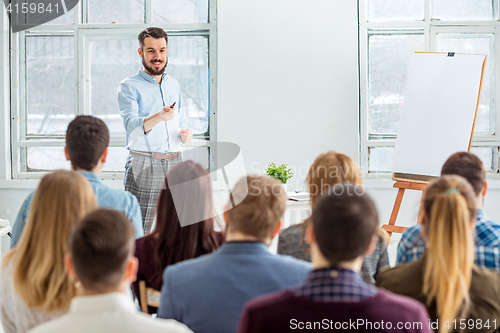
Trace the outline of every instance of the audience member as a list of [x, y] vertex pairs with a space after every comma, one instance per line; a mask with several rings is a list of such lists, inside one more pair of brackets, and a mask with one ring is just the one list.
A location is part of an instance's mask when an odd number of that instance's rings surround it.
[[60, 170], [43, 177], [34, 195], [25, 230], [16, 247], [6, 254], [3, 260], [0, 284], [0, 310], [2, 324], [6, 333], [22, 333], [39, 324], [61, 315], [67, 311], [70, 302], [76, 293], [76, 288], [66, 272], [64, 266], [64, 256], [68, 251], [67, 241], [70, 229], [88, 212], [97, 208], [95, 196], [92, 188], [84, 177], [76, 172]]
[[[360, 191], [360, 187], [345, 184], [336, 187], [317, 201], [312, 214], [312, 224], [307, 231], [307, 238], [311, 245], [311, 253], [314, 270], [309, 274], [305, 283], [280, 292], [260, 297], [247, 303], [242, 315], [238, 332], [243, 333], [270, 333], [293, 332], [297, 330], [317, 331], [324, 330], [350, 330], [364, 332], [433, 332], [428, 326], [428, 315], [423, 305], [411, 299], [380, 290], [362, 280], [360, 272], [365, 253], [372, 251], [378, 241], [376, 233], [378, 228], [378, 215], [375, 205], [368, 195]], [[335, 235], [334, 242], [331, 235]]]
[[[103, 184], [99, 178], [99, 174], [103, 167], [106, 161], [108, 152], [109, 134], [108, 129], [102, 120], [91, 116], [77, 116], [68, 126], [66, 134], [66, 147], [64, 148], [67, 159], [71, 161], [72, 169], [83, 175], [90, 183], [94, 191], [99, 206], [116, 209], [126, 214], [132, 222], [134, 226], [136, 238], [143, 237], [141, 212], [137, 199], [131, 193], [121, 190], [113, 189]], [[11, 249], [15, 246], [19, 240], [23, 231], [33, 199], [34, 191], [24, 200], [13, 227], [11, 243]]]
[[[465, 332], [489, 332], [498, 331], [495, 323], [500, 322], [500, 273], [474, 265], [474, 243], [472, 235], [476, 216], [476, 195], [472, 187], [463, 177], [450, 175], [442, 177], [430, 184], [423, 194], [422, 207], [419, 218], [427, 248], [423, 256], [417, 261], [399, 266], [381, 273], [377, 281], [377, 285], [399, 294], [410, 296], [426, 305], [433, 322], [438, 321], [439, 327], [437, 331], [442, 332], [456, 331]], [[462, 326], [463, 321], [470, 324]], [[485, 327], [488, 320], [490, 327]]]
[[[466, 152], [459, 152], [450, 156], [443, 166], [441, 171], [441, 175], [458, 175], [463, 177], [471, 184], [475, 194], [475, 203], [477, 208], [474, 237], [475, 249], [475, 262], [478, 266], [493, 269], [500, 272], [500, 225], [488, 219], [482, 209], [484, 197], [487, 191], [486, 172], [481, 160], [474, 154]], [[421, 226], [418, 224], [409, 229], [404, 233], [398, 246], [397, 264], [404, 263], [408, 263], [419, 259], [424, 253], [426, 246], [422, 233]]]
[[268, 177], [260, 176], [248, 176], [238, 182], [230, 194], [230, 201], [227, 207], [235, 206], [224, 213], [226, 224], [225, 242], [217, 252], [169, 266], [165, 270], [158, 316], [162, 318], [172, 318], [184, 323], [196, 333], [235, 333], [238, 323], [244, 304], [254, 297], [279, 290], [303, 281], [311, 268], [310, 264], [287, 256], [273, 255], [269, 252], [268, 247], [282, 225], [280, 219], [284, 212], [287, 197], [279, 182]]
[[[345, 183], [356, 185], [362, 185], [361, 173], [355, 162], [347, 155], [333, 151], [330, 151], [317, 157], [310, 169], [306, 180], [310, 194], [311, 206], [313, 210], [316, 203], [322, 195], [330, 189]], [[310, 224], [310, 217], [301, 224], [294, 225], [286, 229], [280, 234], [278, 244], [278, 253], [290, 255], [298, 259], [311, 261], [311, 256], [309, 250], [309, 246], [305, 240], [305, 231]], [[378, 229], [378, 241], [375, 250], [372, 254], [366, 256], [361, 269], [363, 279], [365, 282], [373, 284], [379, 272], [384, 268], [389, 266], [386, 240], [388, 235], [382, 229]]]
[[[139, 268], [136, 282], [134, 282], [134, 293], [139, 296], [139, 281], [144, 280], [147, 286], [160, 291], [163, 284], [162, 275], [166, 267], [181, 261], [194, 258], [215, 251], [223, 241], [222, 233], [214, 231], [213, 207], [211, 179], [209, 174], [202, 166], [191, 161], [187, 161], [179, 164], [172, 168], [165, 180], [165, 188], [161, 191], [158, 199], [155, 230], [149, 235], [137, 240], [135, 254], [139, 261]], [[207, 212], [206, 216], [199, 216], [200, 222], [181, 226], [181, 219], [192, 211]], [[157, 308], [149, 307], [149, 313], [156, 313]], [[171, 183], [173, 187], [179, 187], [175, 191], [169, 187]], [[181, 187], [189, 182], [185, 191]]]
[[65, 332], [80, 333], [106, 333], [110, 332], [133, 333], [145, 332], [172, 333], [192, 333], [186, 326], [172, 320], [154, 320], [148, 315], [138, 312], [133, 302], [126, 293], [131, 283], [136, 277], [138, 263], [136, 258], [132, 256], [134, 245], [134, 232], [126, 216], [116, 210], [106, 209], [99, 209], [87, 215], [74, 229], [70, 238], [70, 254], [65, 259], [66, 266], [69, 276], [79, 283], [79, 289], [78, 296], [73, 299], [68, 314], [39, 326], [29, 332], [36, 333], [61, 333]]

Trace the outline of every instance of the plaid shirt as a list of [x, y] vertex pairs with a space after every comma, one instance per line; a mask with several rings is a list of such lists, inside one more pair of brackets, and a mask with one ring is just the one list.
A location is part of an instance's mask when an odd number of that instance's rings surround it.
[[346, 302], [356, 302], [371, 297], [377, 293], [377, 289], [363, 281], [360, 274], [350, 270], [334, 267], [314, 270], [308, 274], [307, 280], [304, 284], [294, 288], [291, 288], [296, 296], [307, 298], [315, 301]]
[[[475, 262], [478, 266], [500, 271], [500, 224], [487, 219], [482, 209], [478, 209], [474, 235], [475, 247]], [[426, 248], [426, 244], [421, 234], [421, 225], [415, 225], [407, 230], [403, 235], [398, 246], [397, 260], [397, 264], [413, 262], [422, 256]]]

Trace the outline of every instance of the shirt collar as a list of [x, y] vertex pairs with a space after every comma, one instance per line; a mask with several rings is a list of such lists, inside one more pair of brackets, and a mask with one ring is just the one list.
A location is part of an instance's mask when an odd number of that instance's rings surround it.
[[70, 309], [70, 313], [101, 313], [107, 310], [113, 310], [120, 309], [131, 312], [136, 312], [137, 310], [134, 305], [134, 304], [128, 296], [122, 293], [117, 292], [115, 293], [111, 293], [88, 296], [79, 296], [74, 298], [71, 302]]
[[354, 280], [358, 282], [363, 283], [360, 273], [358, 273], [348, 269], [337, 267], [329, 267], [327, 268], [316, 269], [310, 272], [307, 277], [306, 283], [311, 282], [318, 279], [324, 279], [325, 277], [329, 277], [333, 279], [344, 280], [348, 279], [350, 280]]
[[269, 249], [267, 245], [261, 242], [246, 242], [234, 241], [232, 242], [227, 242], [223, 243], [221, 247], [219, 248], [218, 252], [222, 254], [238, 254], [257, 253], [261, 253], [270, 254]]
[[478, 208], [476, 214], [476, 216], [478, 220], [482, 219], [486, 219], [486, 216], [483, 209], [482, 208]]
[[78, 173], [79, 173], [86, 177], [89, 182], [97, 183], [101, 183], [101, 181], [98, 175], [93, 172], [89, 171], [78, 171]]
[[[139, 75], [140, 76], [147, 81], [152, 83], [156, 83], [156, 79], [151, 75], [147, 73], [142, 69], [139, 69], [138, 73]], [[166, 75], [167, 74], [163, 74], [162, 77], [162, 81], [161, 81], [162, 83], [164, 79]]]
[[307, 298], [315, 301], [338, 302], [357, 302], [371, 297], [377, 293], [377, 289], [373, 286], [366, 283], [362, 280], [360, 273], [350, 270], [338, 267], [327, 267], [329, 268], [316, 269], [309, 273], [305, 283], [299, 286], [290, 288], [294, 291], [296, 296]]

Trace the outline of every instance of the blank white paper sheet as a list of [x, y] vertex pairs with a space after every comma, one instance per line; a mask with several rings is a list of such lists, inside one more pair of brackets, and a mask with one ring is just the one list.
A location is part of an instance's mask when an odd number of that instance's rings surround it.
[[452, 154], [459, 151], [467, 151], [472, 132], [479, 92], [483, 64], [486, 59], [486, 55], [475, 55], [455, 54], [452, 58], [448, 54], [428, 53], [415, 53], [412, 57], [409, 70], [403, 108], [400, 121], [392, 164], [392, 172], [429, 176], [440, 176], [440, 171], [447, 158]]

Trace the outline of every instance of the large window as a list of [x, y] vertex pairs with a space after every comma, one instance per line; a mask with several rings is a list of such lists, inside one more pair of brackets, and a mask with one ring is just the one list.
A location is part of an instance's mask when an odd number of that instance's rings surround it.
[[76, 115], [93, 115], [102, 119], [107, 125], [111, 134], [109, 154], [103, 173], [104, 178], [120, 177], [128, 153], [125, 147], [125, 133], [117, 102], [117, 89], [121, 80], [136, 73], [142, 66], [138, 52], [137, 34], [149, 26], [161, 26], [169, 35], [169, 59], [166, 73], [178, 80], [181, 86], [188, 123], [195, 135], [193, 142], [186, 147], [200, 146], [207, 147], [206, 164], [208, 168], [209, 140], [215, 140], [216, 47], [215, 0], [124, 0], [119, 2], [110, 0], [81, 0], [76, 7], [64, 15], [43, 25], [11, 35], [12, 89], [11, 95], [13, 178], [38, 177], [46, 171], [69, 167], [63, 152], [65, 131], [68, 124]]
[[417, 51], [434, 52], [452, 52], [487, 54], [487, 62], [476, 123], [472, 152], [480, 157], [489, 173], [499, 173], [498, 155], [500, 143], [499, 131], [500, 126], [496, 102], [498, 96], [497, 83], [500, 76], [496, 74], [497, 59], [500, 54], [499, 5], [499, 0], [359, 0], [360, 81], [361, 103], [361, 162], [364, 170], [369, 174], [390, 173], [391, 163], [399, 121], [400, 113], [403, 107], [406, 76], [412, 54]]

